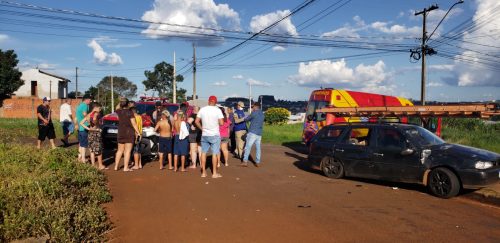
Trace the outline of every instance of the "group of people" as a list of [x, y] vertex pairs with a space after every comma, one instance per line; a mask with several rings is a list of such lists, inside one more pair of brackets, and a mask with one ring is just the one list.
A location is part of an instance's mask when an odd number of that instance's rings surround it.
[[[229, 154], [231, 150], [244, 167], [248, 166], [249, 157], [252, 146], [256, 146], [255, 166], [259, 167], [261, 156], [261, 150], [260, 145], [264, 120], [264, 116], [259, 103], [253, 103], [251, 115], [245, 115], [243, 102], [239, 102], [235, 108], [218, 106], [216, 96], [209, 96], [208, 105], [200, 109], [196, 107], [189, 107], [185, 103], [181, 104], [178, 110], [172, 114], [162, 106], [161, 102], [156, 103], [155, 110], [151, 116], [155, 131], [159, 134], [158, 147], [160, 169], [164, 169], [164, 164], [168, 164], [170, 170], [185, 172], [187, 159], [190, 158], [190, 168], [196, 168], [198, 157], [200, 162], [202, 178], [207, 176], [206, 168], [207, 156], [210, 152], [212, 156], [212, 178], [219, 178], [223, 176], [217, 171], [221, 164], [229, 166]], [[90, 111], [91, 98], [88, 96], [84, 96], [81, 103], [76, 108], [75, 117], [73, 117], [69, 98], [60, 106], [60, 119], [64, 136], [61, 140], [65, 146], [69, 145], [68, 138], [74, 131], [78, 131], [79, 161], [86, 163], [86, 153], [89, 148], [91, 164], [95, 164], [97, 157], [97, 168], [102, 169], [107, 169], [102, 160], [103, 144], [101, 134], [102, 119], [101, 104], [93, 103]], [[115, 156], [115, 170], [118, 170], [122, 156], [124, 165], [123, 171], [128, 172], [142, 168], [142, 163], [140, 142], [142, 138], [142, 116], [137, 113], [134, 103], [122, 98], [116, 112], [119, 119], [117, 137], [118, 147]], [[50, 99], [45, 97], [37, 110], [39, 134], [38, 139], [38, 147], [48, 137], [53, 148], [54, 148], [55, 133], [51, 118]], [[130, 162], [133, 154], [133, 168]]]

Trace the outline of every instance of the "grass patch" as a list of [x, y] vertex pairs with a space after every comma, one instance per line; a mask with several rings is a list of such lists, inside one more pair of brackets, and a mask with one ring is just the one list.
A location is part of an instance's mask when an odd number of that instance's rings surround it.
[[300, 124], [282, 125], [264, 125], [263, 131], [262, 142], [272, 144], [278, 145], [282, 145], [290, 143], [298, 143], [302, 142], [302, 135], [303, 125], [301, 122]]
[[460, 144], [484, 149], [500, 153], [500, 124], [485, 124], [483, 120], [477, 119], [455, 118], [447, 118], [443, 120], [442, 136], [447, 142]]
[[[77, 154], [76, 148], [70, 149], [40, 150], [20, 144], [0, 142], [0, 215], [0, 242], [7, 242], [18, 239], [25, 239], [31, 237], [49, 237], [49, 241], [60, 242], [73, 242], [104, 241], [106, 231], [110, 229], [110, 223], [101, 204], [111, 201], [111, 196], [106, 186], [106, 179], [104, 174], [91, 166], [76, 162]], [[33, 127], [26, 130], [15, 130], [24, 135], [32, 135]], [[21, 126], [14, 124], [15, 129], [25, 128], [34, 123], [25, 122]], [[5, 127], [6, 122], [2, 121], [1, 129], [3, 134]]]
[[[26, 137], [36, 138], [38, 136], [38, 132], [37, 119], [15, 118], [0, 118], [0, 132], [4, 138], [0, 138], [4, 141], [12, 141], [11, 139], [17, 140], [19, 137], [28, 138]], [[53, 120], [54, 127], [56, 134], [56, 138], [63, 138], [61, 123], [58, 121]]]

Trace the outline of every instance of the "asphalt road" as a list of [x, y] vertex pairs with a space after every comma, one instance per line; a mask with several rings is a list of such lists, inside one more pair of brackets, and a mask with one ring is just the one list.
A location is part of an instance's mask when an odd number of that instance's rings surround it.
[[229, 166], [221, 169], [223, 177], [219, 179], [201, 178], [198, 169], [183, 173], [166, 170], [160, 171], [157, 163], [149, 163], [141, 171], [127, 172], [107, 170], [109, 185], [114, 201], [106, 206], [115, 227], [108, 235], [111, 242], [362, 242], [421, 242], [425, 241], [442, 242], [500, 242], [500, 208], [483, 204], [461, 197], [446, 200], [436, 198], [426, 193], [425, 189], [419, 186], [348, 179], [333, 180], [308, 169], [304, 155], [286, 147], [263, 145], [263, 166], [258, 168], [252, 166], [245, 168], [237, 166], [238, 162], [232, 159]]

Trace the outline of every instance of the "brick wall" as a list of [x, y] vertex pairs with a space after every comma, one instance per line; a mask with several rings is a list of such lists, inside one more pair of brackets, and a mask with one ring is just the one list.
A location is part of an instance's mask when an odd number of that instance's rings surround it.
[[[7, 99], [3, 101], [3, 105], [0, 109], [0, 118], [36, 118], [36, 110], [39, 105], [42, 104], [42, 100], [36, 97], [31, 98], [17, 98]], [[59, 120], [59, 113], [60, 107], [62, 103], [62, 99], [53, 99], [50, 105], [53, 112], [52, 120]], [[73, 118], [75, 113], [76, 107], [81, 101], [80, 99], [75, 99], [71, 101], [73, 116]]]

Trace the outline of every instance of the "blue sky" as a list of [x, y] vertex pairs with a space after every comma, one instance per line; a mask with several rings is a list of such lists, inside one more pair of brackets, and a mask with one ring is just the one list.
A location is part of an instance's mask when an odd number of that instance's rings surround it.
[[[301, 4], [304, 0], [274, 1], [259, 1], [167, 0], [144, 1], [92, 0], [82, 1], [22, 1], [14, 2], [56, 9], [164, 23], [159, 25], [63, 14], [52, 11], [41, 11], [6, 2], [0, 3], [0, 49], [15, 49], [22, 69], [37, 67], [74, 80], [75, 67], [80, 67], [79, 91], [98, 83], [102, 77], [110, 74], [124, 76], [138, 85], [140, 94], [144, 94], [143, 71], [162, 61], [173, 62], [173, 52], [176, 52], [177, 66], [186, 79], [180, 86], [192, 93], [192, 76], [189, 68], [192, 55], [192, 43], [196, 42], [198, 59], [197, 90], [201, 99], [216, 94], [219, 98], [249, 95], [249, 84], [252, 84], [252, 96], [272, 94], [281, 99], [306, 100], [312, 90], [322, 87], [363, 91], [402, 96], [415, 99], [420, 99], [420, 62], [411, 61], [409, 48], [418, 48], [421, 36], [422, 16], [414, 16], [414, 12], [437, 2], [440, 8], [429, 13], [427, 29], [430, 33], [455, 1], [447, 0], [436, 1], [356, 0], [317, 0], [266, 32], [274, 42], [250, 41], [223, 58], [203, 59], [218, 54], [243, 40], [209, 37], [205, 35], [234, 36], [245, 39], [251, 35], [241, 32], [257, 32], [284, 16]], [[500, 3], [496, 0], [466, 1], [451, 11], [428, 43], [439, 53], [427, 58], [427, 100], [450, 101], [479, 101], [500, 99], [500, 15]], [[126, 28], [77, 22], [73, 19], [97, 21], [107, 24], [129, 25]], [[214, 29], [236, 30], [240, 33], [214, 31]], [[42, 18], [33, 14], [46, 15], [50, 18]], [[202, 26], [205, 28], [190, 28], [185, 26]], [[75, 89], [73, 81], [70, 91]]]

